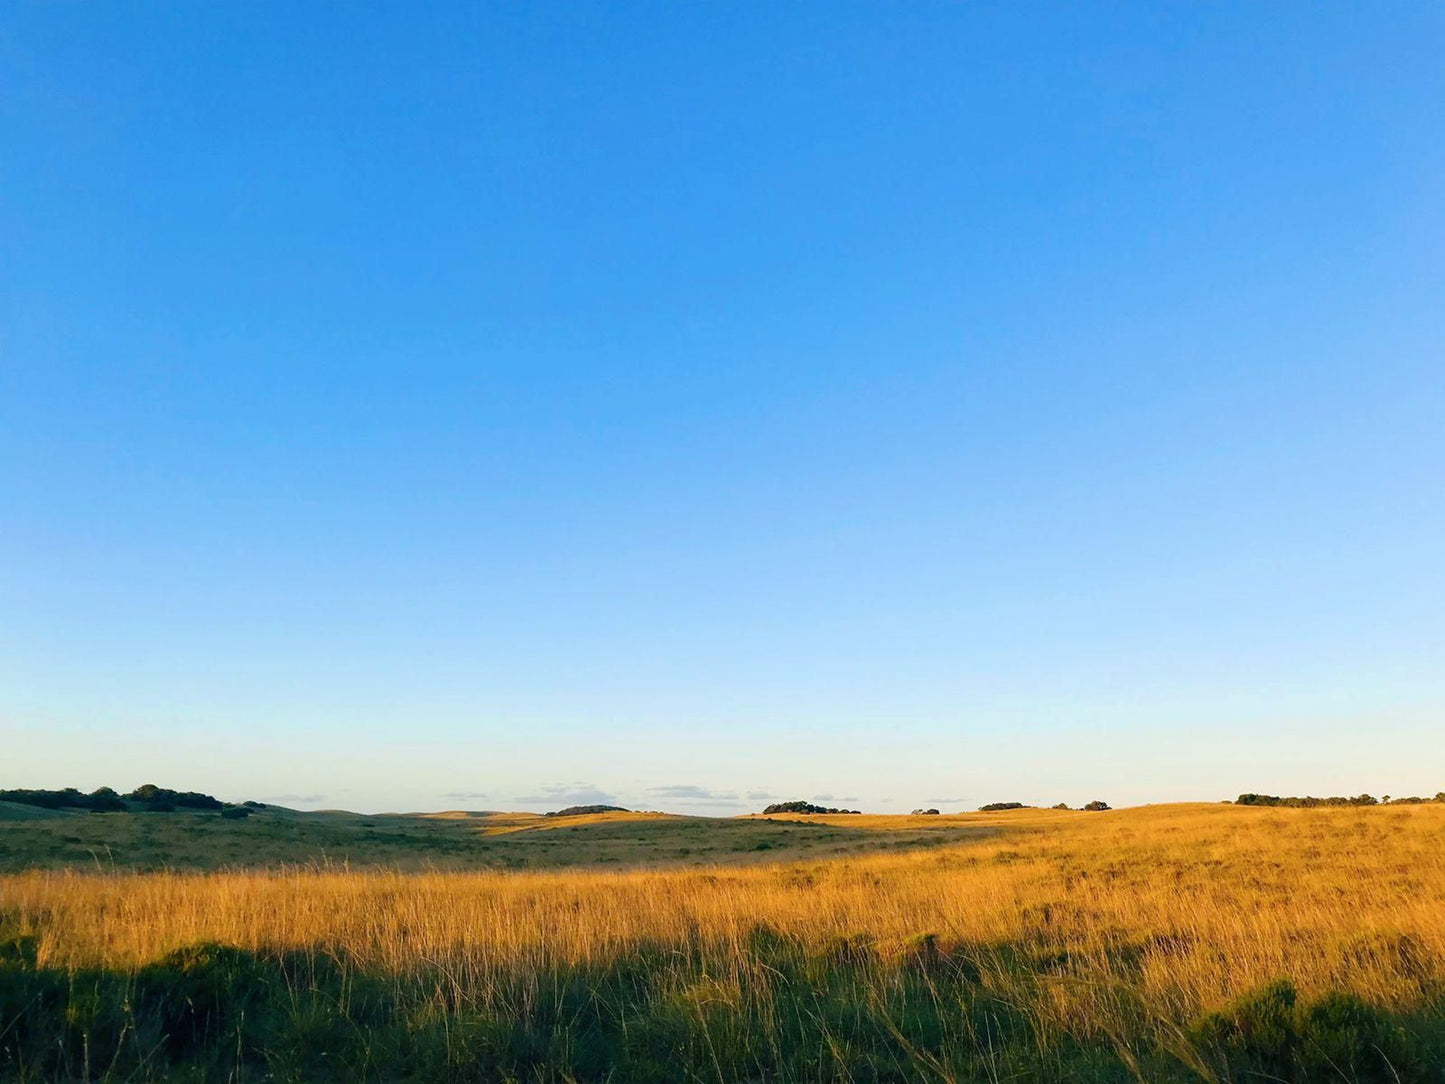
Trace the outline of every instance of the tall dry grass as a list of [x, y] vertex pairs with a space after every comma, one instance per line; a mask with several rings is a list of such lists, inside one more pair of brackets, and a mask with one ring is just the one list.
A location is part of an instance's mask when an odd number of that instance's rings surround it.
[[[1137, 1078], [1143, 1073], [1132, 1050], [1159, 1046], [1198, 1079], [1221, 1076], [1187, 1047], [1190, 1021], [1274, 980], [1288, 979], [1304, 998], [1345, 990], [1384, 1010], [1420, 1017], [1437, 1012], [1445, 974], [1445, 805], [1266, 811], [1224, 806], [1168, 806], [1089, 815], [1002, 815], [990, 823], [1005, 829], [958, 845], [829, 862], [645, 872], [409, 873], [321, 869], [258, 873], [113, 875], [39, 872], [0, 877], [0, 911], [20, 934], [33, 937], [37, 968], [68, 972], [101, 969], [128, 974], [180, 947], [213, 941], [261, 953], [316, 952], [410, 991], [430, 991], [442, 1007], [523, 1018], [564, 975], [598, 975], [631, 959], [672, 1003], [691, 1005], [705, 1025], [730, 1011], [756, 1028], [783, 993], [759, 947], [760, 930], [797, 955], [799, 982], [825, 992], [831, 967], [849, 969], [867, 998], [884, 998], [928, 959], [967, 961], [974, 990], [1027, 1014], [1037, 1042], [1097, 1043]], [[949, 1052], [917, 1049], [918, 1072], [950, 1078]], [[711, 1078], [729, 1078], [720, 1062]]]

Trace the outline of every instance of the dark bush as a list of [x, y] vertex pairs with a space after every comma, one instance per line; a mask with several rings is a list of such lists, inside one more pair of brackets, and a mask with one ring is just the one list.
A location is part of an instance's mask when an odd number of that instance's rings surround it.
[[1245, 994], [1226, 1007], [1205, 1017], [1196, 1027], [1197, 1039], [1226, 1051], [1232, 1062], [1245, 1062], [1250, 1068], [1281, 1077], [1288, 1069], [1295, 1040], [1294, 1017], [1297, 993], [1291, 981], [1280, 979]]
[[71, 787], [58, 791], [23, 789], [0, 791], [0, 800], [54, 810], [75, 809], [96, 812], [122, 811], [129, 807], [110, 787], [102, 787], [88, 795], [82, 794], [78, 789]]
[[204, 943], [179, 949], [140, 970], [136, 977], [136, 999], [139, 1008], [158, 1014], [168, 1043], [173, 1050], [193, 1050], [208, 1042], [214, 1043], [265, 996], [276, 969], [265, 966], [255, 954], [239, 948], [213, 943]]
[[180, 792], [166, 788], [157, 787], [153, 784], [145, 784], [124, 797], [151, 811], [171, 811], [177, 808], [182, 808], [214, 811], [222, 809], [224, 804], [212, 796], [196, 792]]
[[544, 816], [555, 817], [603, 813], [608, 812], [629, 812], [631, 811], [621, 806], [599, 804], [569, 806], [556, 811], [545, 813]]
[[1240, 794], [1236, 800], [1236, 804], [1253, 806], [1307, 808], [1355, 806], [1373, 806], [1379, 804], [1379, 800], [1367, 794], [1352, 797], [1337, 797], [1317, 798], [1312, 796], [1300, 797], [1287, 797], [1250, 793]]
[[798, 800], [771, 804], [762, 811], [764, 815], [783, 813], [822, 814], [857, 814], [861, 811], [815, 805], [805, 801]]
[[996, 802], [987, 804], [979, 807], [979, 811], [988, 812], [1001, 811], [1017, 809], [1029, 808], [1025, 803], [1017, 802]]
[[89, 797], [89, 808], [94, 812], [123, 812], [128, 808], [125, 802], [113, 788], [103, 786], [93, 791]]
[[1082, 807], [1086, 811], [1107, 811], [1111, 809], [1108, 803], [1100, 800], [1095, 800], [1088, 803]]
[[138, 806], [141, 811], [168, 812], [181, 808], [216, 811], [224, 808], [224, 803], [209, 795], [197, 792], [179, 792], [147, 784], [122, 797], [111, 787], [101, 787], [87, 795], [72, 787], [56, 791], [30, 789], [0, 790], [0, 800], [56, 810], [74, 809], [95, 812], [122, 812]]
[[1335, 991], [1307, 1004], [1299, 1003], [1295, 987], [1281, 978], [1247, 994], [1220, 1011], [1207, 1016], [1195, 1027], [1195, 1039], [1223, 1054], [1232, 1073], [1301, 1082], [1328, 1079], [1380, 1082], [1424, 1079], [1426, 1057], [1418, 1048], [1418, 1041], [1388, 1015], [1351, 993]]
[[221, 810], [220, 815], [222, 819], [238, 820], [248, 818], [251, 814], [251, 810], [243, 806], [230, 806]]
[[9, 966], [23, 969], [27, 968], [32, 969], [36, 966], [38, 955], [38, 940], [33, 936], [10, 932], [0, 931], [0, 967]]

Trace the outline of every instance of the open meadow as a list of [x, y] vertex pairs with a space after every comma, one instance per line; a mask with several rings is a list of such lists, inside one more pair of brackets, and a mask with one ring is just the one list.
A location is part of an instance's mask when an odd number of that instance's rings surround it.
[[572, 818], [484, 815], [380, 818], [295, 814], [245, 820], [136, 814], [14, 819], [0, 825], [0, 1076], [7, 1080], [946, 1081], [1445, 1080], [1445, 804], [1400, 807], [1285, 809], [1183, 804], [1098, 813], [1029, 810], [941, 817], [799, 817], [712, 819], [619, 814]]

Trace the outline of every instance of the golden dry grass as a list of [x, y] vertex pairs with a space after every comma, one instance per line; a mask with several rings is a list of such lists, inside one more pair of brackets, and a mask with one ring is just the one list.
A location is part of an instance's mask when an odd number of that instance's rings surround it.
[[[1271, 980], [1288, 978], [1304, 996], [1344, 990], [1392, 1012], [1429, 1014], [1445, 979], [1445, 805], [1301, 810], [1176, 804], [1093, 815], [1034, 811], [927, 820], [942, 828], [950, 821], [1000, 829], [933, 847], [850, 858], [702, 869], [538, 872], [413, 872], [345, 869], [121, 875], [34, 871], [0, 877], [0, 902], [20, 932], [35, 937], [40, 968], [133, 970], [180, 947], [213, 941], [258, 952], [321, 951], [370, 974], [446, 992], [447, 1003], [486, 1007], [496, 994], [638, 957], [679, 960], [670, 995], [698, 1005], [741, 1007], [766, 986], [750, 953], [761, 928], [821, 959], [837, 949], [866, 953], [870, 975], [883, 975], [923, 944], [972, 960], [991, 996], [1022, 1003], [1039, 1031], [1108, 1044], [1124, 1052], [1142, 1026], [1187, 1065], [1193, 1057], [1182, 1037], [1190, 1021]], [[847, 818], [841, 822], [880, 831], [909, 826], [913, 818]]]
[[[823, 862], [681, 871], [522, 873], [411, 873], [347, 870], [119, 876], [34, 872], [0, 878], [0, 897], [25, 931], [38, 935], [41, 963], [66, 966], [135, 966], [180, 946], [210, 940], [251, 948], [327, 946], [393, 973], [434, 966], [487, 969], [502, 963], [595, 961], [638, 944], [698, 939], [725, 952], [761, 922], [810, 942], [863, 933], [883, 950], [925, 932], [951, 943], [1055, 945], [1090, 976], [1105, 980], [1121, 949], [1138, 952], [1144, 993], [1152, 1000], [1192, 1012], [1274, 977], [1290, 977], [1304, 990], [1347, 987], [1389, 1006], [1407, 1003], [1445, 958], [1445, 806], [1364, 809], [1262, 810], [1210, 805], [1146, 808], [1103, 815], [995, 814], [986, 821], [1010, 829], [1000, 835], [932, 850]], [[910, 819], [865, 818], [880, 830]], [[1413, 947], [1400, 959], [1401, 937]]]

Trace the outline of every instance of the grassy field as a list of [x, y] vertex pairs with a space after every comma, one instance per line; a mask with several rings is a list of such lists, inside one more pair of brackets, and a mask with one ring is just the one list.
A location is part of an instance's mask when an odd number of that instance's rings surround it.
[[196, 826], [147, 814], [34, 819], [1, 823], [0, 1076], [7, 1080], [948, 1081], [1445, 1081], [1445, 805], [1307, 810], [1175, 805], [1093, 814], [1034, 811], [938, 818], [828, 817], [718, 820], [629, 815], [544, 819], [517, 815], [374, 818], [302, 814]]
[[40, 869], [138, 872], [329, 865], [402, 869], [538, 869], [594, 865], [635, 867], [774, 861], [783, 856], [826, 858], [878, 850], [934, 846], [997, 829], [990, 814], [955, 817], [788, 817], [700, 818], [651, 813], [612, 813], [587, 816], [551, 817], [522, 813], [453, 813], [365, 816], [342, 812], [305, 813], [273, 806], [244, 820], [226, 820], [214, 813], [124, 814], [59, 813], [12, 805], [0, 811], [0, 872]]

